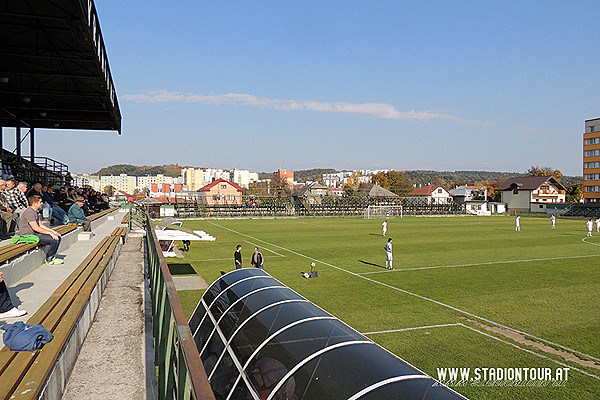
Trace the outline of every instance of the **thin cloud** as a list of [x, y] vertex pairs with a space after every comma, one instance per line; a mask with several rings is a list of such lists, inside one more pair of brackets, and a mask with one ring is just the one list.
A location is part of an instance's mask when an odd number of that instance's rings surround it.
[[453, 121], [459, 124], [477, 126], [495, 126], [493, 122], [466, 119], [448, 114], [423, 111], [399, 111], [392, 105], [384, 103], [355, 103], [333, 102], [302, 101], [278, 99], [261, 98], [253, 95], [233, 93], [213, 95], [206, 95], [189, 93], [171, 92], [163, 90], [160, 91], [148, 91], [137, 94], [129, 94], [122, 97], [127, 100], [139, 103], [170, 103], [174, 102], [189, 103], [198, 103], [214, 105], [226, 105], [251, 106], [283, 111], [310, 111], [328, 113], [337, 113], [359, 115], [374, 118], [413, 121], [429, 121], [442, 120]]

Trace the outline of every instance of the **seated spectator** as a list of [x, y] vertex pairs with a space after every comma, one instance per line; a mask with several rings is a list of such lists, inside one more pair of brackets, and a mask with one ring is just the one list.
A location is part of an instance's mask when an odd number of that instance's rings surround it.
[[4, 180], [0, 179], [0, 239], [8, 239], [13, 235], [16, 224], [13, 224], [13, 216], [12, 209], [8, 205], [5, 199], [4, 195], [4, 191], [6, 188], [6, 183]]
[[13, 178], [6, 181], [6, 189], [4, 193], [6, 201], [11, 209], [19, 214], [23, 212], [28, 206], [27, 199], [23, 191], [18, 189], [14, 178]]
[[42, 206], [42, 198], [36, 195], [32, 195], [28, 200], [29, 206], [21, 215], [19, 223], [19, 229], [17, 233], [19, 236], [30, 235], [36, 235], [39, 239], [39, 245], [46, 255], [46, 264], [62, 264], [63, 260], [55, 258], [61, 239], [60, 233], [40, 223], [40, 218], [38, 212]]
[[55, 194], [54, 199], [58, 202], [60, 207], [66, 212], [68, 212], [69, 207], [74, 203], [70, 201], [69, 202], [67, 195], [66, 188], [62, 186], [60, 186], [59, 191]]
[[12, 219], [15, 227], [17, 227], [19, 223], [19, 218], [22, 212], [24, 212], [28, 207], [28, 202], [26, 197], [23, 192], [16, 187], [16, 181], [13, 176], [13, 178], [6, 180], [6, 189], [4, 193], [5, 200], [8, 206], [12, 211], [13, 214]]
[[28, 191], [28, 186], [27, 182], [23, 182], [23, 181], [18, 183], [17, 188], [27, 197], [26, 195]]
[[69, 223], [73, 223], [82, 224], [84, 231], [91, 232], [91, 221], [88, 220], [84, 212], [83, 207], [86, 200], [82, 197], [78, 197], [75, 202], [69, 209], [68, 213]]
[[41, 187], [41, 195], [43, 200], [42, 213], [44, 218], [49, 218], [52, 225], [55, 219], [59, 224], [68, 224], [68, 218], [67, 214], [59, 205], [52, 196], [53, 191], [51, 187], [47, 187], [43, 185]]
[[19, 309], [13, 305], [5, 283], [3, 278], [3, 274], [4, 273], [0, 272], [0, 319], [3, 319], [19, 317], [27, 314], [27, 311]]
[[[28, 198], [35, 194], [41, 197], [42, 197], [42, 193], [41, 191], [42, 187], [41, 183], [36, 183], [27, 191], [26, 192], [26, 197]], [[18, 187], [23, 191], [24, 190], [20, 187], [23, 183], [24, 184], [26, 189], [26, 183], [22, 182], [21, 182]]]

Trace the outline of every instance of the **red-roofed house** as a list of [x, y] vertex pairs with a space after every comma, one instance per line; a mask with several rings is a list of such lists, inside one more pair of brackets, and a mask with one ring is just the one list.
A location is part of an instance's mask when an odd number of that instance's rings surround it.
[[443, 188], [441, 186], [429, 185], [425, 185], [406, 194], [407, 197], [418, 199], [425, 199], [428, 204], [446, 204], [452, 200], [452, 196]]
[[242, 205], [242, 193], [243, 191], [238, 184], [221, 179], [218, 179], [201, 188], [197, 191], [199, 194], [199, 200], [208, 205], [216, 205], [220, 204], [235, 205]]

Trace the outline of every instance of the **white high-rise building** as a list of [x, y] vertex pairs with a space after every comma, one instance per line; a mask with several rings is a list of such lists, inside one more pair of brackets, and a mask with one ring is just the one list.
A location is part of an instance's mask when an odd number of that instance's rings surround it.
[[250, 183], [258, 181], [259, 177], [258, 178], [258, 173], [253, 173], [246, 170], [241, 170], [237, 169], [232, 170], [230, 175], [231, 175], [229, 180], [232, 182], [237, 183], [240, 187], [244, 188], [248, 188]]
[[95, 190], [100, 191], [101, 187], [100, 177], [95, 175], [85, 174], [71, 174], [72, 178], [73, 178], [72, 185], [80, 187], [84, 187], [89, 186]]

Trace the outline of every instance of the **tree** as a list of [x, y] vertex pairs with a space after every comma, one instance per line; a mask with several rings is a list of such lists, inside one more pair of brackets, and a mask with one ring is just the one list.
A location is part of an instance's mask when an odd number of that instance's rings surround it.
[[410, 182], [406, 178], [404, 174], [397, 171], [392, 170], [387, 172], [380, 172], [372, 176], [372, 182], [384, 188], [394, 192], [397, 194], [402, 195], [409, 191], [413, 188]]
[[567, 187], [566, 196], [566, 201], [569, 202], [578, 202], [582, 199], [583, 193], [583, 185], [581, 184], [577, 184]]
[[528, 177], [529, 176], [552, 176], [558, 181], [560, 181], [563, 175], [559, 170], [554, 170], [554, 169], [550, 167], [546, 167], [532, 166], [527, 172]]
[[279, 198], [290, 197], [292, 187], [285, 178], [276, 175], [271, 178], [269, 185], [270, 187], [270, 193], [277, 196]]
[[113, 196], [115, 192], [115, 188], [111, 185], [104, 187], [104, 193], [110, 197], [112, 197]]

